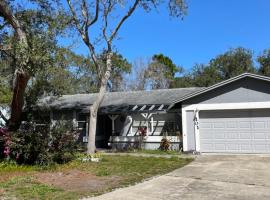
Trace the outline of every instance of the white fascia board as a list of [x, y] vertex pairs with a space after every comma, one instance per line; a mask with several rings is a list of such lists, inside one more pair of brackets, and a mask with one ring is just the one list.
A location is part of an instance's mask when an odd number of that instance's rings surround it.
[[270, 108], [270, 102], [246, 102], [244, 103], [225, 103], [207, 104], [199, 104], [183, 105], [183, 110], [224, 110], [243, 109], [259, 109]]

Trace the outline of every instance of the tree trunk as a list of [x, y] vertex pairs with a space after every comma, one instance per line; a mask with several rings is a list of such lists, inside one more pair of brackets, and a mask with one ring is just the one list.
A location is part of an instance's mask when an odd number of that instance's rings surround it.
[[91, 154], [95, 153], [96, 147], [95, 143], [96, 137], [97, 118], [98, 110], [104, 98], [106, 91], [107, 84], [111, 74], [112, 66], [112, 52], [108, 52], [107, 54], [106, 63], [106, 71], [103, 76], [101, 80], [101, 82], [99, 92], [97, 96], [97, 98], [93, 104], [90, 108], [90, 115], [88, 133], [88, 139], [87, 150], [87, 154]]
[[18, 129], [21, 123], [21, 120], [24, 102], [24, 96], [25, 90], [27, 86], [28, 81], [30, 77], [29, 76], [26, 72], [19, 72], [18, 69], [15, 73], [15, 79], [13, 89], [13, 96], [11, 106], [11, 116], [8, 123], [8, 129], [12, 131]]
[[24, 95], [27, 84], [30, 77], [27, 71], [26, 71], [28, 63], [29, 57], [27, 50], [28, 48], [28, 44], [26, 34], [23, 30], [20, 23], [17, 19], [13, 14], [6, 0], [0, 0], [0, 16], [4, 18], [6, 22], [11, 25], [14, 30], [18, 40], [18, 46], [16, 50], [15, 57], [17, 65], [16, 68], [19, 69], [15, 71], [13, 90], [13, 96], [11, 106], [11, 118], [9, 119], [8, 126], [9, 130], [16, 130], [20, 125], [24, 101]]

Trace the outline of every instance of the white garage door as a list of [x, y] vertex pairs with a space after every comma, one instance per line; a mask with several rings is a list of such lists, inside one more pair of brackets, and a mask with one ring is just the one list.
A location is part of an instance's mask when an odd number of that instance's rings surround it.
[[215, 111], [200, 111], [199, 115], [200, 141], [201, 152], [221, 152], [244, 153], [270, 153], [270, 110], [266, 109], [262, 110], [237, 110]]

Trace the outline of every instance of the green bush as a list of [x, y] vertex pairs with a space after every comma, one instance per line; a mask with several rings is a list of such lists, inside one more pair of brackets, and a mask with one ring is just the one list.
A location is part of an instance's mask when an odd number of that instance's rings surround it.
[[163, 151], [168, 151], [170, 148], [171, 144], [170, 140], [165, 137], [163, 138], [161, 139], [163, 140], [161, 140], [159, 149]]
[[68, 123], [63, 121], [59, 121], [51, 128], [47, 127], [37, 128], [33, 124], [29, 123], [24, 123], [18, 131], [11, 134], [11, 141], [9, 146], [10, 150], [9, 158], [15, 160], [20, 164], [28, 164], [47, 165], [55, 163], [65, 163], [73, 159], [76, 151], [78, 147], [77, 138], [78, 140], [78, 134], [76, 131], [72, 131], [72, 123]]

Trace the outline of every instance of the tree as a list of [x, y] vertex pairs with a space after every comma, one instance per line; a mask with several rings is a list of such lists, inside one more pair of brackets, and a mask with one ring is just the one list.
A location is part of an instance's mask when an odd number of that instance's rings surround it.
[[14, 75], [8, 77], [7, 79], [12, 89], [11, 116], [8, 125], [9, 130], [15, 130], [20, 126], [22, 110], [23, 109], [25, 93], [28, 85], [35, 86], [39, 78], [39, 84], [40, 82], [39, 75], [45, 72], [50, 68], [55, 67], [54, 65], [58, 57], [58, 52], [60, 49], [57, 45], [57, 36], [63, 33], [66, 26], [69, 19], [60, 9], [56, 11], [52, 6], [58, 0], [45, 0], [41, 1], [37, 0], [31, 0], [32, 6], [34, 8], [26, 8], [20, 5], [20, 3], [16, 1], [0, 1], [0, 16], [3, 17], [0, 36], [1, 40], [1, 53], [3, 54], [0, 67], [5, 73]]
[[28, 47], [28, 43], [25, 31], [22, 28], [21, 24], [13, 13], [10, 9], [10, 5], [4, 0], [0, 2], [0, 16], [4, 18], [5, 22], [6, 22], [13, 27], [14, 31], [17, 39], [16, 46], [14, 46], [16, 52], [15, 55], [16, 64], [17, 66], [15, 71], [14, 76], [13, 96], [11, 106], [11, 117], [9, 121], [9, 129], [14, 129], [18, 128], [18, 124], [21, 116], [23, 104], [24, 102], [23, 97], [28, 81], [30, 77], [28, 70], [29, 55], [27, 51]]
[[[208, 64], [196, 64], [191, 70], [191, 71], [183, 76], [179, 77], [174, 80], [173, 87], [206, 87], [210, 86], [219, 82], [230, 78], [246, 72], [250, 72], [252, 73], [257, 72], [253, 62], [253, 55], [251, 51], [241, 47], [237, 47], [239, 48], [231, 49], [220, 55], [219, 55], [212, 59], [210, 61]], [[260, 60], [263, 62], [265, 56]]]
[[257, 62], [258, 60], [259, 66], [258, 73], [266, 76], [270, 76], [270, 50], [268, 49], [269, 50], [264, 50], [262, 54], [257, 57]]
[[147, 78], [149, 86], [152, 89], [163, 89], [171, 87], [173, 82], [175, 78], [175, 74], [183, 72], [183, 68], [178, 66], [175, 64], [173, 62], [170, 58], [162, 54], [155, 54], [152, 58], [152, 60], [148, 67], [145, 71], [145, 77]]
[[150, 60], [142, 58], [137, 58], [132, 64], [131, 71], [129, 75], [124, 77], [123, 86], [124, 90], [127, 91], [134, 91], [143, 90], [147, 89], [147, 79], [145, 75], [146, 74], [145, 72], [149, 66]]
[[214, 68], [218, 69], [223, 80], [225, 80], [243, 73], [248, 72], [254, 72], [256, 71], [253, 63], [253, 58], [252, 60], [253, 55], [251, 51], [247, 49], [241, 47], [237, 47], [239, 48], [231, 49], [223, 54], [220, 55], [210, 61], [209, 65]]
[[[74, 24], [84, 43], [88, 49], [92, 60], [96, 68], [96, 71], [98, 75], [99, 84], [99, 91], [96, 99], [92, 106], [90, 106], [90, 125], [88, 137], [88, 148], [87, 153], [90, 154], [95, 152], [95, 141], [97, 118], [97, 113], [101, 103], [102, 103], [111, 74], [114, 66], [112, 62], [113, 54], [113, 43], [117, 38], [120, 29], [126, 21], [134, 12], [139, 7], [140, 7], [147, 11], [158, 6], [163, 1], [159, 0], [148, 1], [144, 0], [125, 1], [109, 0], [95, 0], [95, 2], [83, 0], [79, 1], [76, 1], [76, 4], [72, 3], [71, 0], [67, 0], [71, 14], [72, 14]], [[171, 16], [182, 17], [186, 10], [186, 6], [183, 0], [170, 0], [168, 4]], [[106, 62], [106, 66], [99, 62], [96, 50], [97, 46], [105, 52]], [[101, 30], [101, 32], [96, 34], [98, 38], [94, 38], [95, 34], [91, 33], [94, 25], [100, 26], [96, 30]], [[96, 43], [102, 39], [104, 45], [103, 48], [100, 47], [101, 43]], [[120, 18], [119, 13], [124, 13]]]

